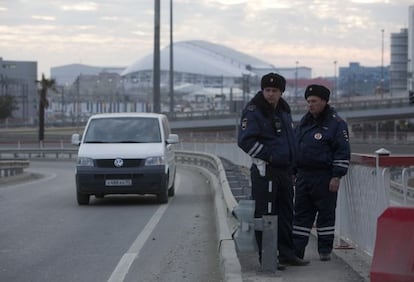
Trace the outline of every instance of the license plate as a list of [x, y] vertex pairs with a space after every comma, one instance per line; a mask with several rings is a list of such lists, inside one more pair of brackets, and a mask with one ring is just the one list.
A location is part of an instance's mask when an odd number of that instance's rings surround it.
[[132, 185], [132, 180], [130, 179], [108, 179], [105, 181], [105, 185], [108, 186], [128, 186]]

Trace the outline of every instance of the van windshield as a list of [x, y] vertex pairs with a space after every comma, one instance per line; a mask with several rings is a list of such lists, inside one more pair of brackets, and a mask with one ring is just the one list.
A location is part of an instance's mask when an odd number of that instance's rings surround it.
[[84, 143], [157, 143], [161, 142], [159, 123], [157, 118], [141, 117], [143, 118], [135, 117], [131, 118], [127, 117], [111, 117], [109, 118], [102, 118], [92, 119], [89, 124], [85, 133]]

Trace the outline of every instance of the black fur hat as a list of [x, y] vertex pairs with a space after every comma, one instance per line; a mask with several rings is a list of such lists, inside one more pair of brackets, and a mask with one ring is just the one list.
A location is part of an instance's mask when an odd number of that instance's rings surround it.
[[278, 74], [274, 73], [269, 73], [265, 75], [264, 75], [261, 80], [261, 88], [262, 90], [267, 87], [279, 88], [278, 89], [283, 93], [285, 91], [286, 81], [284, 77]]
[[328, 102], [329, 100], [330, 94], [330, 90], [324, 86], [323, 85], [313, 84], [308, 86], [307, 87], [305, 93], [305, 99], [306, 99], [310, 96], [315, 96], [319, 97], [324, 100]]

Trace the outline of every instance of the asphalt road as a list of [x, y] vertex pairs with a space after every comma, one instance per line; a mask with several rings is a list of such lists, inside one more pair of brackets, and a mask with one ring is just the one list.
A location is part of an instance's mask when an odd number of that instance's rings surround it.
[[109, 196], [102, 199], [92, 198], [90, 206], [78, 206], [75, 199], [74, 163], [67, 161], [31, 161], [29, 172], [44, 174], [44, 177], [28, 182], [0, 184], [0, 281], [75, 281], [79, 282], [108, 281], [220, 281], [214, 214], [211, 210], [213, 206], [213, 197], [203, 176], [179, 168], [176, 183], [176, 196], [165, 205], [156, 204], [155, 198], [139, 196]]

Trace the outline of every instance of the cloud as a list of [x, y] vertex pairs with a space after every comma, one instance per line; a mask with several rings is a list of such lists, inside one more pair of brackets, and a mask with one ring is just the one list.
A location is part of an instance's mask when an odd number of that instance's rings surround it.
[[45, 16], [33, 15], [32, 18], [36, 20], [49, 21], [54, 21], [56, 20], [55, 17], [49, 16]]
[[78, 3], [74, 3], [62, 5], [61, 9], [65, 11], [96, 11], [98, 8], [98, 4], [97, 4], [94, 2], [80, 2]]
[[[301, 65], [313, 68], [314, 75], [324, 73], [331, 74], [333, 68], [332, 61], [337, 60], [340, 67], [351, 61], [358, 61], [363, 65], [379, 65], [381, 52], [381, 30], [385, 29], [385, 63], [389, 62], [390, 34], [408, 26], [408, 6], [413, 5], [412, 0], [257, 0], [173, 0], [174, 10], [174, 41], [193, 40], [199, 39], [221, 44], [264, 60], [278, 67], [294, 67], [296, 61], [300, 61]], [[26, 59], [39, 61], [39, 67], [73, 63], [80, 57], [87, 59], [84, 63], [100, 62], [99, 65], [107, 65], [115, 61], [119, 65], [127, 65], [148, 54], [153, 53], [154, 11], [154, 2], [147, 0], [89, 0], [85, 1], [53, 0], [0, 0], [0, 47], [4, 59]], [[161, 49], [169, 44], [169, 1], [161, 1]]]

